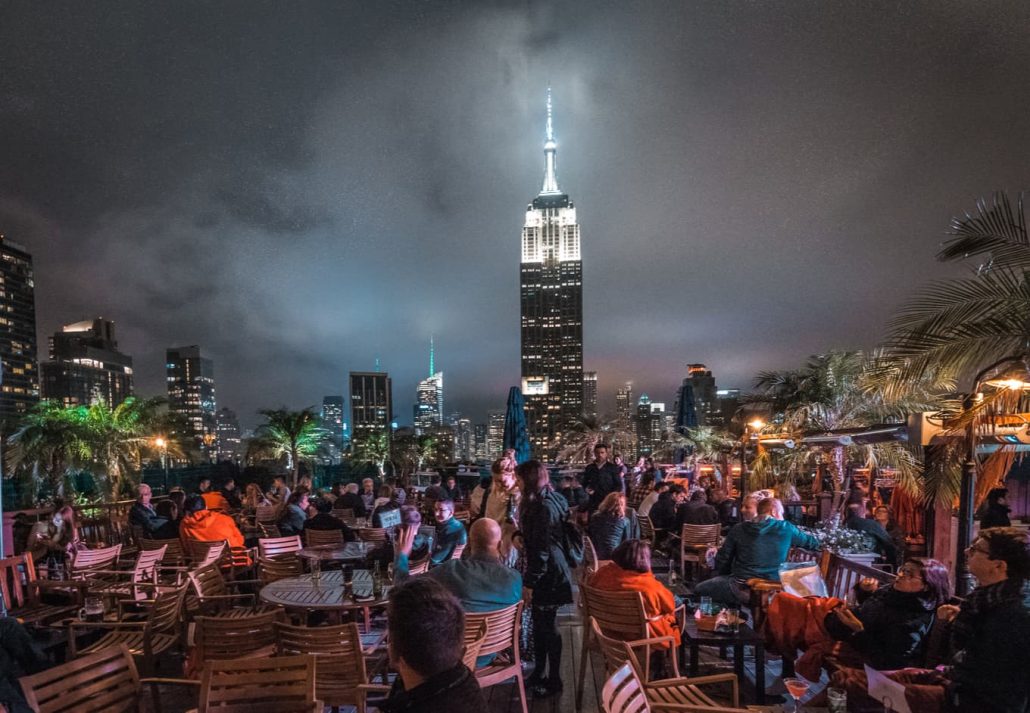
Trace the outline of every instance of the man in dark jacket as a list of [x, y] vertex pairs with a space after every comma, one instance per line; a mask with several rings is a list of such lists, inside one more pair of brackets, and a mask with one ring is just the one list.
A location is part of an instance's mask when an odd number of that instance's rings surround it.
[[1008, 527], [1012, 525], [1009, 516], [1010, 509], [1007, 505], [1007, 489], [1003, 488], [994, 488], [988, 494], [986, 508], [981, 518], [980, 529], [986, 529], [996, 527]]
[[357, 539], [356, 534], [348, 525], [332, 515], [333, 503], [324, 498], [320, 498], [313, 502], [317, 513], [311, 518], [305, 521], [303, 527], [305, 531], [309, 530], [328, 531], [339, 530], [345, 542], [351, 542]]
[[684, 524], [700, 525], [719, 524], [720, 520], [718, 511], [707, 503], [707, 497], [703, 490], [696, 490], [690, 495], [689, 500], [678, 508], [676, 530], [681, 531]]
[[656, 530], [664, 530], [671, 531], [675, 530], [677, 519], [676, 515], [678, 507], [685, 497], [685, 491], [683, 487], [677, 484], [673, 484], [664, 492], [660, 494], [657, 501], [648, 513], [653, 525]]
[[573, 475], [564, 475], [562, 481], [562, 486], [559, 492], [567, 501], [570, 510], [574, 510], [582, 508], [587, 505], [589, 499], [587, 493]]
[[152, 491], [149, 485], [141, 483], [138, 488], [138, 498], [131, 508], [129, 514], [130, 525], [142, 528], [145, 538], [155, 538], [155, 533], [168, 523], [168, 519], [158, 515], [151, 502], [152, 498]]
[[878, 521], [867, 518], [867, 510], [863, 501], [851, 503], [848, 507], [849, 514], [843, 526], [861, 532], [872, 538], [875, 544], [875, 550], [887, 562], [892, 564], [897, 561], [897, 549], [894, 541]]
[[622, 491], [623, 485], [619, 470], [614, 464], [608, 461], [608, 448], [606, 444], [599, 443], [594, 448], [595, 460], [585, 468], [583, 475], [583, 485], [589, 496], [588, 508], [591, 513], [595, 511], [601, 502], [609, 493]]
[[388, 607], [389, 651], [390, 662], [399, 674], [386, 700], [376, 703], [379, 709], [388, 713], [481, 713], [487, 709], [486, 701], [475, 677], [462, 662], [464, 622], [465, 617], [459, 600], [441, 584], [429, 577], [418, 577], [394, 588], [390, 595]]
[[711, 596], [715, 601], [731, 606], [737, 606], [748, 601], [749, 593], [745, 583], [752, 578], [779, 581], [779, 565], [787, 560], [787, 554], [792, 546], [814, 551], [822, 550], [819, 540], [800, 531], [797, 527], [783, 519], [782, 503], [773, 498], [766, 498], [758, 503], [757, 517], [754, 521], [741, 523], [731, 528], [717, 554], [714, 568], [717, 575], [698, 584], [694, 591], [697, 596]]
[[341, 510], [348, 509], [352, 510], [355, 517], [364, 517], [369, 514], [363, 499], [359, 493], [359, 488], [357, 483], [349, 483], [343, 487], [342, 494], [339, 495], [333, 505], [333, 509]]

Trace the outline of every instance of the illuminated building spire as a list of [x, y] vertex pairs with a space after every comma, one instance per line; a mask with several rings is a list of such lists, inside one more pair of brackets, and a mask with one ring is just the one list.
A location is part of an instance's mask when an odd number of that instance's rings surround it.
[[429, 367], [429, 376], [431, 377], [435, 374], [434, 345], [433, 335], [431, 334], [430, 340]]
[[541, 194], [561, 194], [556, 177], [557, 169], [557, 145], [554, 139], [552, 109], [551, 90], [548, 86], [547, 101], [547, 113], [546, 138], [544, 146], [545, 156], [545, 175]]

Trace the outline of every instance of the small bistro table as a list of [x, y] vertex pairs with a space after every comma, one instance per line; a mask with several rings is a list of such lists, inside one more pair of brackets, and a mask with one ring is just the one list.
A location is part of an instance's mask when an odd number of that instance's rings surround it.
[[297, 555], [302, 558], [313, 560], [317, 559], [321, 562], [333, 562], [364, 561], [373, 548], [370, 543], [357, 541], [334, 545], [324, 545], [304, 548], [298, 551]]
[[734, 655], [734, 670], [742, 686], [746, 680], [744, 673], [744, 646], [754, 646], [756, 703], [762, 706], [765, 702], [765, 657], [763, 637], [757, 633], [749, 626], [742, 623], [737, 633], [706, 631], [698, 630], [695, 619], [687, 616], [682, 635], [682, 646], [689, 649], [689, 676], [698, 676], [699, 658], [699, 649], [700, 645], [724, 647], [733, 647]]
[[371, 609], [386, 606], [386, 598], [374, 599], [372, 595], [372, 582], [371, 573], [365, 570], [355, 570], [350, 587], [345, 586], [342, 571], [324, 571], [317, 580], [310, 574], [278, 580], [263, 587], [259, 595], [261, 600], [284, 608], [326, 612], [337, 619], [346, 611], [362, 611], [365, 633], [370, 631]]

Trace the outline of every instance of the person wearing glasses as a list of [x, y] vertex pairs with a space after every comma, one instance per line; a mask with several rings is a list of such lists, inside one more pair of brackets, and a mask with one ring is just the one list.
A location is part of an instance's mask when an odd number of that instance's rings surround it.
[[[951, 664], [934, 670], [915, 669], [887, 672], [888, 677], [905, 685], [906, 700], [911, 710], [929, 713], [1026, 713], [1030, 708], [1030, 598], [1030, 535], [1023, 529], [1009, 527], [984, 529], [966, 551], [967, 565], [979, 584], [959, 605], [945, 604], [938, 608], [937, 617], [950, 627]], [[842, 669], [832, 676], [832, 685], [847, 688], [850, 700], [860, 703], [871, 701], [865, 693], [867, 685], [864, 670]]]
[[835, 597], [798, 597], [785, 593], [777, 594], [770, 605], [767, 618], [769, 634], [779, 652], [792, 654], [799, 648], [805, 652], [796, 662], [796, 671], [809, 680], [819, 680], [822, 663], [829, 658], [836, 664], [861, 668], [865, 663], [878, 670], [889, 670], [920, 664], [927, 636], [932, 626], [937, 609], [951, 597], [950, 575], [943, 563], [930, 559], [922, 561], [907, 560], [892, 585], [876, 588], [876, 580], [863, 580], [855, 589], [861, 603], [851, 607]]

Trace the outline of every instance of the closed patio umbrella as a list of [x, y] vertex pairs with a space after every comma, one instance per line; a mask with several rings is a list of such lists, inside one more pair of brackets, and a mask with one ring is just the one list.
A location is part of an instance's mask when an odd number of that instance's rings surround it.
[[503, 442], [504, 449], [514, 449], [517, 462], [521, 463], [530, 459], [531, 454], [525, 415], [525, 403], [520, 388], [512, 386], [509, 391], [506, 409]]

